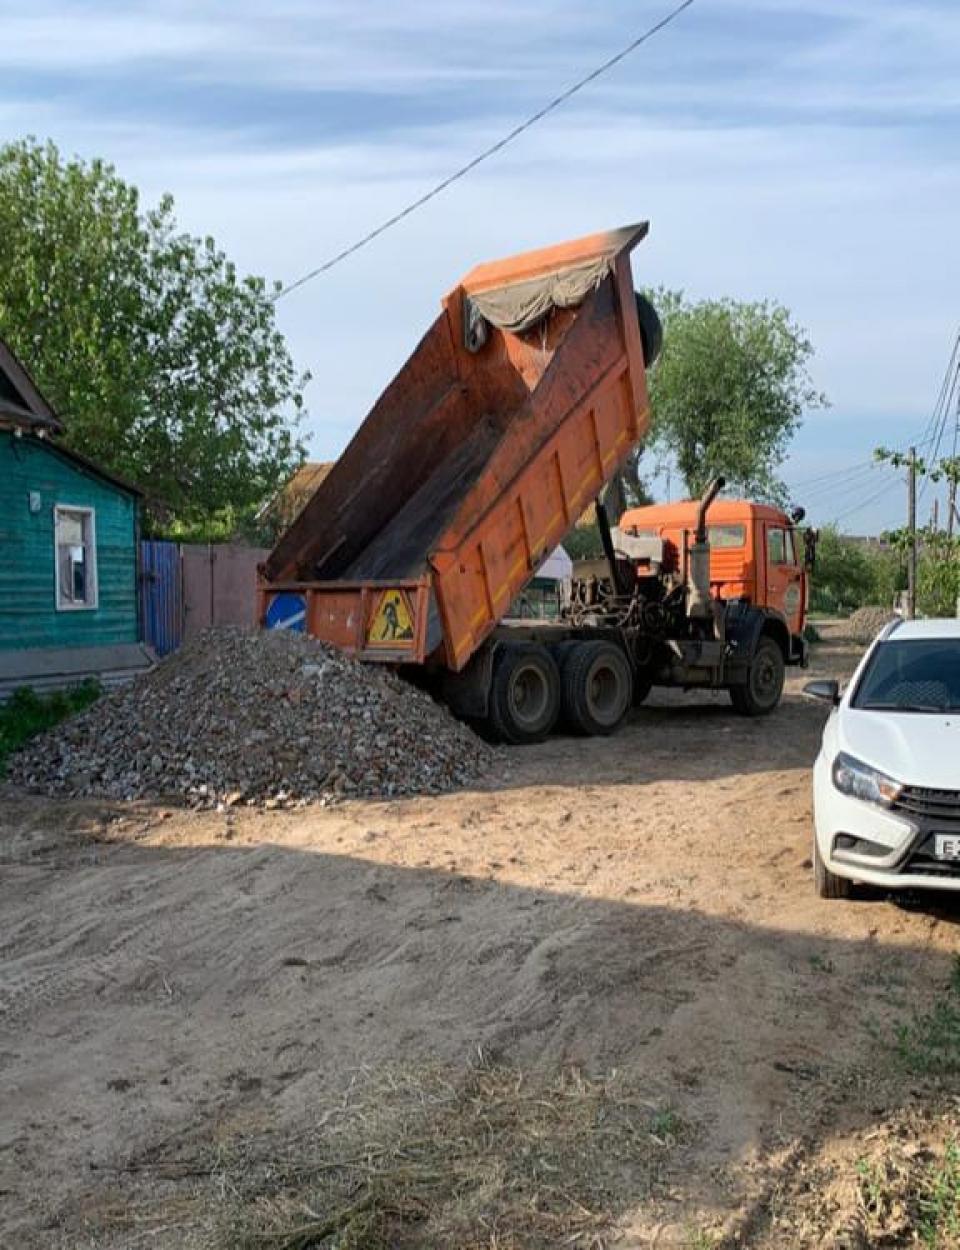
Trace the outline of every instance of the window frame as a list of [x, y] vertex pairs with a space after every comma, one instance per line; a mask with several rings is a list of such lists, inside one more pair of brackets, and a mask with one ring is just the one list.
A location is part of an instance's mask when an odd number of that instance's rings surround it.
[[[786, 527], [778, 523], [767, 525], [765, 536], [766, 560], [768, 567], [775, 568], [788, 567], [786, 556], [787, 552], [786, 545]], [[771, 551], [774, 538], [779, 537], [782, 542], [783, 559], [777, 559]]]
[[[86, 505], [74, 505], [66, 503], [58, 503], [54, 505], [54, 529], [53, 533], [55, 566], [55, 603], [57, 612], [96, 611], [99, 606], [99, 585], [96, 536], [96, 512], [94, 507]], [[59, 538], [59, 519], [62, 514], [71, 514], [83, 516], [89, 524], [89, 543], [84, 542], [84, 550], [89, 547], [92, 594], [90, 600], [81, 603], [65, 601], [62, 596], [60, 543]]]

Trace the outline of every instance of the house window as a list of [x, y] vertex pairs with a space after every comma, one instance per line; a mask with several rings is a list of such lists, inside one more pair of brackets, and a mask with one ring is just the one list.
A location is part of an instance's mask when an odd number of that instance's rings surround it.
[[58, 610], [96, 609], [97, 605], [97, 579], [94, 511], [90, 509], [57, 505], [55, 509], [55, 551]]

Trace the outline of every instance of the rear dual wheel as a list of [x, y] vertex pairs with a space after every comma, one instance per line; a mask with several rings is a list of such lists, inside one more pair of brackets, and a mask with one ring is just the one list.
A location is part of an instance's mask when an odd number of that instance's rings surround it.
[[634, 699], [634, 684], [631, 666], [623, 650], [616, 644], [604, 641], [592, 642], [577, 643], [566, 654], [561, 675], [563, 716], [570, 728], [585, 735], [609, 735], [621, 724]]
[[560, 677], [556, 662], [547, 648], [538, 644], [508, 644], [501, 648], [496, 658], [490, 691], [488, 719], [495, 736], [502, 742], [518, 745], [540, 742], [547, 737], [557, 722], [560, 711]]

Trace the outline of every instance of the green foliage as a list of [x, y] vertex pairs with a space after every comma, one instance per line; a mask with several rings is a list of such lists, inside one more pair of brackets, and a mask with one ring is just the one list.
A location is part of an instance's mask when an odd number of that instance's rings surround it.
[[287, 478], [304, 456], [295, 431], [302, 414], [304, 376], [298, 376], [275, 321], [274, 306], [262, 278], [240, 275], [212, 238], [199, 239], [179, 231], [169, 195], [153, 209], [144, 209], [136, 189], [123, 181], [108, 163], [63, 159], [54, 144], [26, 140], [0, 148], [0, 334], [23, 360], [65, 424], [67, 444], [145, 489], [148, 502], [148, 529], [175, 521], [195, 526], [248, 515]]
[[924, 1183], [917, 1202], [920, 1217], [918, 1230], [921, 1244], [931, 1250], [957, 1246], [960, 1242], [960, 1147], [956, 1141], [949, 1141], [946, 1147], [942, 1161], [931, 1170]]
[[5, 704], [0, 705], [0, 775], [3, 771], [6, 758], [33, 737], [93, 703], [102, 694], [99, 682], [89, 679], [65, 691], [57, 691], [41, 697], [30, 687], [23, 687], [16, 690]]
[[[960, 587], [960, 538], [928, 526], [917, 531], [917, 573], [916, 606], [918, 615], [932, 617], [951, 617], [955, 615]], [[901, 529], [885, 533], [883, 537], [906, 560], [912, 542], [909, 530]]]
[[907, 1071], [916, 1075], [932, 1074], [942, 1077], [960, 1075], [960, 955], [954, 958], [950, 981], [943, 994], [928, 1012], [915, 1014], [910, 1022], [899, 1027], [896, 1036], [896, 1050], [900, 1061]]
[[891, 606], [905, 576], [903, 561], [897, 551], [866, 547], [840, 534], [835, 526], [825, 526], [819, 532], [816, 553], [816, 561], [811, 580], [811, 607], [814, 612], [846, 613], [869, 604], [882, 604]]
[[732, 490], [754, 498], [782, 502], [786, 490], [775, 475], [805, 409], [826, 405], [826, 399], [814, 389], [806, 368], [814, 350], [806, 335], [783, 306], [772, 302], [744, 303], [726, 299], [688, 302], [680, 292], [662, 290], [649, 294], [664, 323], [664, 349], [649, 379], [653, 419], [651, 450], [676, 460], [690, 496], [698, 496], [713, 477], [723, 474]]
[[595, 521], [590, 523], [579, 525], [570, 531], [564, 539], [562, 545], [572, 560], [590, 559], [599, 558], [604, 554], [599, 529]]
[[933, 617], [954, 616], [960, 592], [960, 538], [949, 536], [943, 532], [926, 529], [921, 534], [922, 547], [919, 554], [917, 574], [917, 609], [920, 614]]

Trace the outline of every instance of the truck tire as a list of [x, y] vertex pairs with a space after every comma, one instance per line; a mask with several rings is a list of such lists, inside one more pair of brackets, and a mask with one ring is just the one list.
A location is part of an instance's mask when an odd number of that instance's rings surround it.
[[635, 297], [643, 352], [645, 369], [650, 369], [656, 361], [660, 354], [663, 342], [663, 331], [661, 319], [652, 303], [644, 296], [638, 293]]
[[649, 695], [653, 686], [653, 679], [649, 674], [642, 670], [638, 670], [633, 677], [633, 691], [632, 702], [635, 707], [642, 705]]
[[815, 890], [818, 897], [825, 899], [851, 899], [854, 895], [854, 887], [853, 882], [830, 871], [823, 860], [815, 837], [813, 854]]
[[751, 661], [746, 684], [730, 687], [730, 696], [734, 709], [741, 715], [755, 717], [769, 714], [779, 705], [785, 678], [785, 661], [781, 647], [771, 638], [761, 636]]
[[540, 742], [548, 736], [558, 720], [560, 709], [560, 678], [556, 663], [547, 648], [538, 644], [528, 645], [508, 645], [502, 647], [496, 661], [490, 691], [488, 720], [495, 737], [504, 743], [519, 745]]
[[633, 701], [633, 676], [629, 662], [623, 650], [616, 644], [604, 641], [578, 643], [566, 656], [562, 672], [562, 700], [564, 719], [572, 730], [587, 735], [608, 735], [620, 725]]

